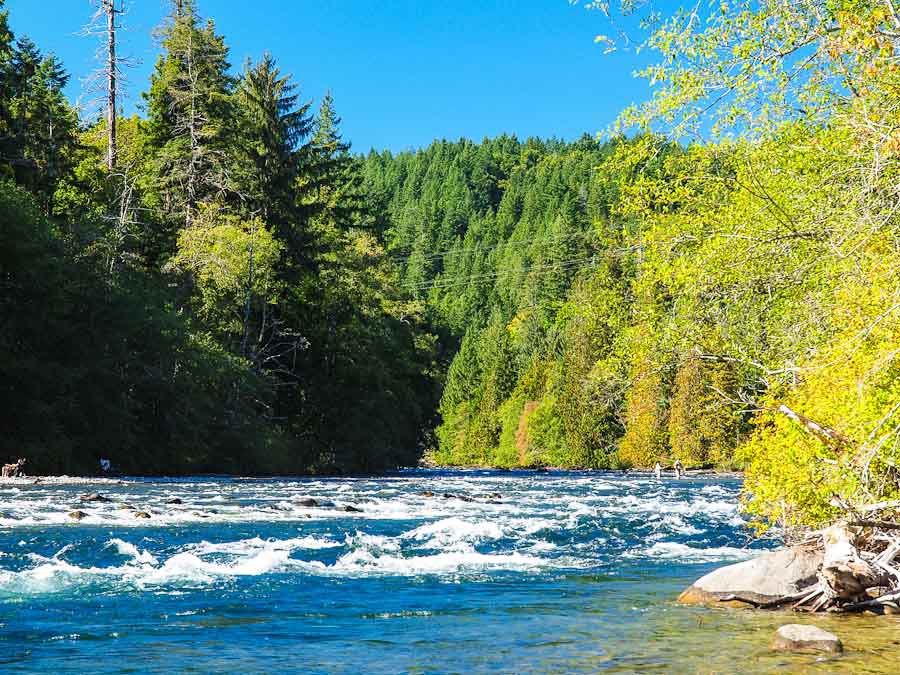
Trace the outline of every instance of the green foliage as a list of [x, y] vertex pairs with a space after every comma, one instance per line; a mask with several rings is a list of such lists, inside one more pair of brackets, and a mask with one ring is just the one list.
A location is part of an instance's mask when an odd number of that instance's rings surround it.
[[682, 461], [685, 466], [698, 465], [719, 465], [729, 460], [734, 447], [739, 444], [737, 436], [739, 419], [727, 397], [727, 392], [736, 391], [732, 365], [719, 362], [706, 362], [691, 353], [679, 366], [674, 379], [668, 424], [668, 435], [673, 457]]
[[[372, 471], [415, 462], [427, 444], [440, 463], [581, 467], [650, 466], [679, 459], [687, 465], [747, 466], [747, 506], [763, 523], [818, 524], [834, 517], [833, 494], [855, 504], [900, 497], [900, 373], [897, 366], [900, 173], [900, 73], [896, 7], [882, 0], [739, 2], [663, 16], [648, 3], [621, 2], [628, 13], [645, 11], [646, 43], [661, 59], [643, 72], [659, 85], [651, 102], [625, 111], [619, 125], [646, 131], [629, 139], [560, 141], [503, 136], [479, 142], [441, 140], [419, 151], [352, 156], [330, 94], [314, 110], [269, 54], [232, 74], [225, 40], [190, 0], [182, 1], [161, 31], [162, 51], [146, 94], [146, 117], [118, 121], [118, 169], [111, 175], [103, 164], [104, 121], [79, 127], [62, 91], [68, 78], [57, 61], [9, 31], [6, 11], [0, 13], [0, 369], [4, 373], [1, 451], [46, 471], [82, 471], [102, 455], [132, 471]], [[716, 142], [674, 144], [708, 127]]]
[[191, 0], [176, 3], [160, 33], [162, 50], [145, 96], [146, 116], [117, 121], [118, 163], [112, 174], [104, 164], [106, 122], [86, 123], [76, 136], [76, 117], [60, 93], [67, 79], [57, 62], [8, 32], [6, 12], [0, 12], [0, 180], [17, 182], [19, 189], [1, 182], [3, 316], [0, 331], [5, 382], [2, 454], [27, 456], [36, 471], [91, 471], [101, 455], [123, 470], [141, 472], [231, 471], [241, 472], [370, 471], [416, 462], [433, 421], [441, 372], [436, 362], [437, 346], [419, 303], [409, 302], [397, 287], [397, 271], [369, 230], [372, 213], [363, 208], [359, 163], [341, 137], [334, 100], [327, 95], [315, 117], [270, 55], [247, 65], [239, 78], [231, 73], [226, 42]]

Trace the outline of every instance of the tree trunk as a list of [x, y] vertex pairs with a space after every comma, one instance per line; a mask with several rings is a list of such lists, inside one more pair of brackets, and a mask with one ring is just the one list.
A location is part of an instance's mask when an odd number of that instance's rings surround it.
[[843, 449], [847, 444], [847, 439], [836, 431], [820, 424], [794, 411], [785, 404], [781, 404], [778, 408], [778, 412], [785, 414], [788, 418], [804, 427], [806, 431], [814, 436], [827, 446], [835, 450]]
[[108, 137], [107, 166], [110, 171], [115, 170], [117, 158], [116, 125], [117, 64], [116, 55], [116, 41], [115, 0], [103, 0], [107, 19], [107, 64], [106, 68], [107, 82], [107, 109]]

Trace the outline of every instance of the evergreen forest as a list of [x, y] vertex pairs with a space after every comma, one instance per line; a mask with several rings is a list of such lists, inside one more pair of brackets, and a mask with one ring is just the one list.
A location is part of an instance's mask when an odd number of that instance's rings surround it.
[[418, 464], [623, 469], [669, 465], [746, 470], [747, 506], [762, 523], [819, 523], [835, 516], [835, 499], [867, 502], [900, 498], [900, 13], [889, 0], [740, 1], [658, 18], [644, 3], [621, 3], [629, 19], [648, 11], [646, 43], [660, 58], [643, 73], [655, 86], [647, 103], [625, 109], [610, 132], [570, 141], [516, 137], [440, 140], [416, 151], [357, 153], [342, 135], [338, 100], [311, 102], [273, 54], [242, 64], [231, 64], [227, 40], [194, 0], [180, 0], [161, 27], [161, 50], [137, 116], [85, 117], [64, 96], [65, 66], [9, 27], [6, 11], [0, 17], [0, 455], [27, 458], [32, 473], [94, 472], [100, 456], [127, 473], [364, 473]]

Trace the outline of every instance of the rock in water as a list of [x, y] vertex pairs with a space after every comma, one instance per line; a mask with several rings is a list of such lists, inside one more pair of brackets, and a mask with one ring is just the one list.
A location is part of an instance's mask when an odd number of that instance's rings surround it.
[[295, 500], [298, 505], [306, 507], [316, 507], [319, 505], [316, 499], [310, 498], [303, 498]]
[[142, 518], [147, 519], [151, 518], [151, 516], [148, 512], [142, 511], [137, 511], [133, 514], [135, 518]]
[[342, 507], [339, 510], [346, 512], [355, 513], [361, 513], [363, 509], [360, 509], [351, 505], [346, 505]]
[[111, 499], [97, 493], [90, 493], [92, 494], [83, 495], [79, 498], [83, 502], [90, 502], [107, 503], [112, 501]]
[[88, 515], [84, 512], [79, 510], [75, 510], [68, 513], [69, 517], [74, 520], [79, 521]]
[[831, 633], [815, 626], [799, 624], [787, 624], [777, 629], [772, 645], [772, 650], [783, 651], [802, 651], [806, 650], [821, 651], [831, 653], [839, 653], [843, 651], [843, 647], [839, 638]]
[[751, 604], [736, 599], [723, 601], [725, 597], [735, 596], [760, 604], [795, 595], [817, 583], [817, 573], [822, 561], [822, 553], [796, 547], [766, 553], [750, 560], [719, 568], [699, 579], [679, 596], [678, 601], [687, 604], [710, 604], [743, 607]]
[[179, 505], [183, 504], [183, 502], [180, 498], [176, 497], [172, 497], [174, 498], [167, 499], [165, 503], [168, 504], [175, 505]]

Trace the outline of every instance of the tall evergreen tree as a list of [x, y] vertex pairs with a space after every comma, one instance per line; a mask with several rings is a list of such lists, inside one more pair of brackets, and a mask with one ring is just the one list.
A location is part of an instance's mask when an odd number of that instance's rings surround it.
[[298, 87], [288, 75], [283, 75], [270, 54], [266, 53], [256, 64], [247, 63], [237, 91], [237, 100], [240, 107], [242, 148], [245, 160], [242, 191], [247, 209], [271, 225], [281, 239], [289, 244], [292, 253], [296, 255], [307, 245], [307, 236], [297, 204], [296, 186], [310, 154], [309, 137], [313, 130], [314, 122], [310, 112], [311, 103], [299, 103]]
[[234, 130], [234, 115], [232, 97], [234, 81], [229, 74], [228, 50], [223, 37], [217, 34], [212, 19], [202, 24], [194, 0], [177, 0], [173, 5], [171, 16], [161, 32], [163, 52], [151, 77], [151, 88], [145, 95], [148, 118], [147, 128], [151, 144], [156, 152], [156, 171], [151, 184], [158, 194], [157, 203], [171, 225], [189, 227], [196, 218], [200, 204], [225, 197], [236, 190], [229, 171], [228, 147]]

